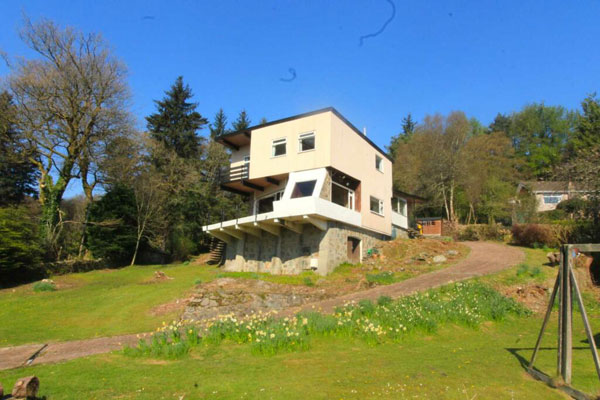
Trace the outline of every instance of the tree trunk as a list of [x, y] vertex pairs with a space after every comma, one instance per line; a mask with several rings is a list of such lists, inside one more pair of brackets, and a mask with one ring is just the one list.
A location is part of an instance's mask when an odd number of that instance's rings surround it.
[[142, 236], [138, 235], [136, 242], [135, 250], [131, 261], [130, 266], [133, 266], [135, 263], [137, 256], [138, 251], [141, 238], [141, 237]]

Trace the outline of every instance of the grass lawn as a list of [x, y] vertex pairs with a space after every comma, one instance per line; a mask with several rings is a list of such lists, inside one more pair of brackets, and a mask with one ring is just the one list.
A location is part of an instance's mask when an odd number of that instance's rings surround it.
[[[219, 268], [191, 263], [187, 265], [177, 264], [162, 266], [137, 266], [64, 275], [51, 278], [58, 284], [58, 290], [53, 292], [34, 292], [32, 284], [0, 290], [0, 347], [30, 343], [44, 343], [50, 341], [61, 341], [153, 331], [162, 322], [178, 318], [182, 310], [175, 307], [157, 314], [152, 311], [156, 307], [182, 298], [192, 292], [197, 281], [207, 282], [220, 277], [259, 279], [281, 284], [306, 285], [334, 289], [342, 286], [354, 291], [357, 282], [364, 280], [366, 275], [379, 273], [379, 269], [371, 269], [359, 264], [355, 265], [343, 264], [327, 277], [322, 277], [311, 271], [295, 276], [245, 272], [226, 272]], [[412, 241], [399, 239], [388, 243], [388, 247], [399, 253], [390, 254], [385, 263], [398, 267], [402, 258], [422, 250], [433, 250], [459, 249], [459, 255], [453, 258], [455, 262], [468, 255], [468, 249], [461, 245], [430, 240]], [[447, 265], [415, 265], [406, 267], [407, 272], [397, 272], [387, 284], [406, 279]], [[164, 271], [172, 280], [157, 281], [153, 280], [155, 270]]]
[[[182, 297], [193, 289], [195, 280], [210, 280], [215, 276], [217, 269], [213, 267], [181, 264], [165, 266], [136, 266], [119, 269], [94, 271], [53, 277], [60, 289], [53, 292], [34, 292], [31, 284], [11, 289], [0, 290], [0, 346], [67, 340], [151, 331], [163, 321], [178, 317], [181, 310], [174, 310], [161, 315], [154, 315], [150, 312], [154, 307]], [[157, 282], [153, 281], [154, 270], [161, 270], [174, 279]]]
[[[248, 346], [224, 343], [217, 347], [199, 347], [188, 358], [172, 361], [132, 358], [116, 353], [85, 358], [63, 363], [0, 372], [0, 382], [9, 387], [21, 376], [36, 374], [41, 380], [40, 395], [53, 399], [103, 399], [107, 398], [138, 399], [192, 399], [200, 398], [229, 399], [247, 398], [284, 399], [442, 398], [447, 399], [560, 399], [565, 397], [558, 392], [529, 377], [521, 365], [521, 357], [529, 358], [541, 321], [539, 317], [520, 317], [497, 323], [486, 323], [477, 330], [463, 327], [446, 326], [430, 336], [411, 334], [401, 342], [371, 346], [360, 340], [333, 338], [314, 339], [311, 350], [270, 356], [252, 355]], [[574, 385], [592, 393], [599, 389], [589, 350], [574, 350]], [[555, 350], [542, 350], [537, 366], [552, 374], [555, 367]], [[579, 343], [581, 331], [577, 328], [574, 343]], [[555, 343], [549, 334], [546, 345]], [[555, 325], [548, 332], [556, 333]]]

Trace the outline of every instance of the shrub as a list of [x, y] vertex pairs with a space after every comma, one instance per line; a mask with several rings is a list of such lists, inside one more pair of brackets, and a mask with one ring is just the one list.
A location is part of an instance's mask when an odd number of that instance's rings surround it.
[[384, 272], [372, 274], [366, 274], [366, 279], [370, 284], [374, 284], [387, 285], [394, 283], [395, 281], [393, 272], [388, 271], [384, 271]]
[[562, 244], [571, 242], [574, 233], [576, 229], [576, 225], [570, 222], [563, 223], [547, 224], [531, 224], [513, 225], [512, 230], [513, 242], [519, 245], [531, 247], [541, 248], [545, 246], [553, 248], [559, 247]]
[[36, 282], [33, 286], [34, 293], [35, 292], [55, 291], [57, 290], [55, 285], [54, 282], [47, 280], [42, 280], [44, 281]]
[[517, 270], [516, 275], [519, 277], [528, 277], [533, 278], [537, 277], [541, 275], [542, 271], [539, 266], [533, 267], [528, 266], [530, 265], [524, 264], [520, 264]]
[[500, 241], [504, 241], [507, 236], [510, 235], [510, 231], [506, 228], [499, 224], [473, 224], [465, 226], [458, 230], [457, 236], [458, 240], [467, 241], [493, 240]]
[[305, 277], [304, 276], [303, 281], [305, 285], [310, 287], [314, 286], [314, 283], [310, 277]]
[[89, 205], [89, 219], [91, 223], [87, 228], [87, 240], [86, 244], [88, 248], [96, 258], [102, 258], [108, 260], [116, 265], [125, 265], [130, 262], [133, 255], [136, 243], [137, 228], [135, 198], [131, 189], [121, 185], [116, 185], [99, 200]]
[[16, 283], [28, 280], [34, 278], [39, 278], [44, 276], [43, 270], [41, 266], [42, 249], [40, 243], [38, 233], [38, 226], [27, 207], [22, 206], [18, 207], [10, 207], [0, 208], [0, 282]]

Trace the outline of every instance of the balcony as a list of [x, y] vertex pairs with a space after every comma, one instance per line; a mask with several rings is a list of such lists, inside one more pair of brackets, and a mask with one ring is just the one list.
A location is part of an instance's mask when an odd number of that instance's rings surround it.
[[245, 164], [229, 167], [222, 168], [219, 172], [218, 178], [222, 189], [235, 193], [246, 196], [256, 192], [263, 192], [268, 187], [273, 185], [278, 186], [282, 180], [286, 178], [287, 174], [282, 175], [265, 177], [253, 179], [249, 179], [249, 174], [250, 164], [246, 162]]
[[219, 172], [219, 182], [222, 184], [226, 184], [228, 183], [241, 181], [245, 179], [248, 179], [249, 175], [249, 164], [244, 164], [232, 167], [228, 167], [222, 168]]

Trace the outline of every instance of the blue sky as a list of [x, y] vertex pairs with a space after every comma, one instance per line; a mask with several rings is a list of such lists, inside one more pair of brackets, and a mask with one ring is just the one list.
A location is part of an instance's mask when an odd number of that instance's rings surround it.
[[[3, 0], [0, 9], [0, 49], [11, 55], [31, 56], [17, 36], [24, 12], [33, 20], [43, 17], [89, 32], [101, 32], [128, 67], [132, 95], [132, 110], [143, 128], [143, 117], [154, 111], [153, 99], [159, 99], [179, 74], [192, 88], [201, 113], [211, 119], [221, 106], [231, 119], [244, 107], [255, 124], [263, 117], [273, 120], [327, 106], [334, 106], [360, 129], [366, 127], [371, 138], [383, 148], [400, 129], [401, 120], [409, 111], [419, 121], [428, 113], [460, 110], [488, 125], [498, 112], [512, 112], [530, 101], [576, 108], [587, 93], [600, 90], [600, 54], [598, 42], [600, 35], [600, 0], [560, 1], [394, 1], [397, 14], [381, 35], [359, 42], [359, 37], [377, 31], [390, 16], [392, 8], [386, 0], [356, 1], [273, 0], [269, 1], [64, 1], [42, 0], [13, 1]], [[291, 78], [290, 67], [298, 74], [290, 83], [280, 80]], [[9, 71], [0, 65], [0, 77]]]

